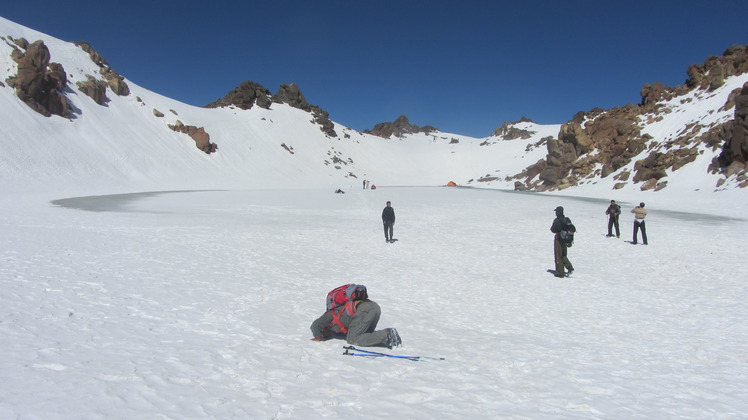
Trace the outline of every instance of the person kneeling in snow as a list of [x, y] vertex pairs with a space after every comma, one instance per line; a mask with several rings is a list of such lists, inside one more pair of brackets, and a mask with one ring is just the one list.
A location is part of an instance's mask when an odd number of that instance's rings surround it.
[[310, 328], [315, 341], [322, 341], [334, 338], [345, 338], [348, 344], [362, 346], [376, 346], [392, 348], [400, 346], [402, 342], [396, 328], [389, 328], [382, 330], [376, 330], [381, 313], [381, 307], [375, 302], [365, 298], [361, 300], [352, 301], [343, 306], [326, 312], [313, 322]]

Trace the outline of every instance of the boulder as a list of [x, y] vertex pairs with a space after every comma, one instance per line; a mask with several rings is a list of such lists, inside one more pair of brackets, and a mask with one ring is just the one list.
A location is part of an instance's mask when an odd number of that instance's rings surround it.
[[45, 116], [57, 115], [67, 117], [69, 113], [68, 103], [62, 93], [67, 84], [67, 78], [66, 73], [62, 65], [57, 63], [50, 63], [50, 52], [42, 40], [27, 45], [26, 52], [18, 59], [18, 71], [13, 81], [17, 96], [30, 107]]
[[177, 123], [169, 126], [172, 130], [186, 134], [194, 140], [197, 148], [208, 154], [216, 152], [218, 148], [217, 144], [210, 142], [210, 136], [204, 129], [204, 127], [198, 127], [190, 125], [183, 125], [181, 122], [177, 121]]
[[98, 105], [103, 105], [109, 101], [106, 95], [106, 83], [96, 79], [92, 76], [88, 75], [86, 82], [77, 82], [76, 84], [79, 90], [94, 100]]

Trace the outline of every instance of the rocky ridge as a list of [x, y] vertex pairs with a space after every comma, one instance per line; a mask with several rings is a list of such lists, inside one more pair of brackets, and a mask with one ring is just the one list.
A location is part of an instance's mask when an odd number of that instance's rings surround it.
[[385, 122], [377, 124], [370, 130], [364, 130], [364, 133], [370, 134], [387, 139], [393, 136], [397, 137], [401, 137], [406, 134], [412, 134], [421, 133], [428, 134], [439, 130], [432, 126], [426, 126], [422, 127], [411, 124], [409, 120], [405, 115], [401, 115], [393, 122]]
[[[721, 156], [712, 162], [711, 171], [739, 175], [742, 188], [748, 185], [745, 172], [748, 155], [748, 121], [748, 85], [733, 92], [722, 109], [735, 108], [733, 120], [707, 126], [694, 123], [684, 129], [679, 137], [665, 140], [655, 139], [643, 132], [644, 127], [670, 112], [667, 102], [682, 98], [695, 91], [703, 91], [705, 95], [724, 85], [725, 78], [748, 72], [748, 46], [732, 46], [720, 57], [709, 57], [703, 65], [691, 65], [688, 70], [689, 78], [683, 86], [665, 87], [658, 83], [645, 85], [641, 90], [642, 102], [637, 105], [628, 105], [610, 110], [595, 109], [576, 114], [572, 120], [563, 124], [556, 139], [547, 140], [547, 156], [509, 179], [516, 179], [515, 189], [539, 191], [557, 190], [613, 175], [618, 182], [615, 188], [621, 188], [628, 182], [641, 183], [641, 190], [660, 189], [667, 187], [667, 170], [676, 170], [695, 160], [702, 145], [715, 150], [722, 147]], [[650, 153], [634, 162], [633, 173], [624, 168], [645, 151]]]
[[283, 103], [295, 108], [311, 113], [313, 117], [312, 122], [320, 126], [321, 131], [331, 137], [338, 137], [334, 129], [334, 124], [329, 118], [329, 114], [318, 106], [310, 105], [296, 84], [282, 84], [274, 95], [270, 96], [270, 91], [256, 82], [246, 81], [241, 83], [238, 87], [228, 92], [226, 96], [205, 106], [207, 108], [230, 107], [234, 106], [240, 109], [247, 110], [252, 108], [255, 104], [261, 108], [270, 109], [273, 103]]

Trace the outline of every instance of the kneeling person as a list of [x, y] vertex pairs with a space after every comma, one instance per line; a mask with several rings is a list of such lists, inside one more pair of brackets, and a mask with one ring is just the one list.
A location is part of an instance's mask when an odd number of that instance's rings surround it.
[[381, 313], [381, 308], [377, 303], [367, 298], [351, 302], [346, 305], [326, 312], [313, 322], [310, 328], [315, 341], [322, 341], [333, 338], [345, 338], [348, 344], [362, 346], [378, 346], [391, 348], [401, 345], [401, 340], [396, 328], [389, 328], [382, 330], [376, 330]]

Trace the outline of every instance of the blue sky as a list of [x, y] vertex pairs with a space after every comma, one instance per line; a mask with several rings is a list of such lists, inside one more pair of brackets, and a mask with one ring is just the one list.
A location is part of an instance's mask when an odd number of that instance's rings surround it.
[[137, 84], [164, 95], [199, 107], [219, 98], [247, 79], [259, 83], [274, 93], [282, 83], [297, 83], [309, 102], [329, 112], [332, 120], [361, 131], [406, 114], [414, 125], [433, 125], [443, 131], [479, 137], [488, 136], [505, 121], [515, 121], [525, 116], [545, 125], [569, 121], [575, 113], [598, 107], [606, 109], [638, 102], [643, 84], [659, 82], [671, 87], [685, 82], [689, 64], [702, 64], [708, 56], [720, 55], [732, 44], [748, 44], [748, 11], [743, 0], [681, 1], [493, 1], [487, 0], [313, 1], [134, 1], [120, 2], [27, 0], [0, 5], [0, 16], [66, 41], [88, 41], [121, 74]]

